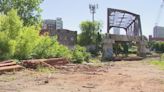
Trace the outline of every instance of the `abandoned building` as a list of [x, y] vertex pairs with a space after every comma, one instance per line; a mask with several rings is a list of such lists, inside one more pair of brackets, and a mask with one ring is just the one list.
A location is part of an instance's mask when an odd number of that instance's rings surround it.
[[[125, 43], [132, 42], [132, 41], [136, 42], [136, 46], [138, 47], [138, 55], [140, 56], [144, 56], [146, 55], [146, 51], [145, 38], [142, 34], [142, 30], [141, 25], [140, 15], [133, 13], [130, 12], [125, 10], [116, 9], [108, 8], [107, 11], [107, 32], [105, 37], [103, 41], [103, 59], [111, 59], [113, 56], [113, 44], [121, 42]], [[111, 34], [110, 32], [111, 28], [120, 28], [125, 30], [126, 34], [127, 35]]]
[[40, 33], [42, 36], [44, 33], [48, 33], [50, 37], [51, 36], [57, 36], [57, 39], [59, 43], [66, 46], [71, 49], [74, 48], [75, 44], [76, 46], [77, 36], [77, 32], [76, 31], [72, 31], [65, 29], [59, 29], [55, 30], [54, 28], [54, 30], [42, 29]]
[[40, 35], [42, 35], [46, 33], [48, 33], [50, 37], [51, 36], [57, 36], [57, 39], [59, 43], [66, 46], [71, 49], [74, 48], [75, 44], [76, 46], [77, 37], [77, 33], [76, 31], [66, 30], [68, 29], [63, 29], [63, 23], [62, 18], [56, 18], [56, 20], [49, 19], [45, 20], [44, 20], [43, 24], [42, 29], [40, 32]]

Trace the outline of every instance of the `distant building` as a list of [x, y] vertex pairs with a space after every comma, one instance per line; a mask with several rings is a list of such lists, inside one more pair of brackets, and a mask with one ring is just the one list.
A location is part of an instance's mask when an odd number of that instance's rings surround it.
[[164, 27], [159, 26], [155, 26], [153, 30], [153, 38], [164, 38]]
[[149, 41], [162, 41], [163, 43], [164, 39], [164, 38], [155, 38], [151, 36], [153, 35], [149, 35]]
[[54, 28], [54, 30], [42, 29], [40, 33], [40, 35], [43, 35], [47, 33], [50, 35], [48, 36], [57, 36], [57, 39], [59, 43], [66, 46], [71, 49], [74, 48], [75, 44], [76, 46], [77, 38], [77, 31], [72, 31], [65, 29], [59, 29], [55, 30]]
[[43, 24], [42, 29], [47, 29], [51, 30], [56, 29], [56, 20], [48, 19], [46, 20], [44, 20]]
[[52, 30], [63, 29], [63, 23], [62, 18], [56, 18], [56, 20], [48, 19], [44, 20], [43, 24], [42, 29], [47, 29]]
[[113, 28], [113, 34], [121, 35], [120, 34], [120, 28]]
[[56, 18], [56, 20], [49, 19], [45, 20], [44, 20], [41, 32], [40, 31], [40, 35], [44, 35], [44, 34], [48, 33], [49, 36], [57, 36], [57, 39], [59, 43], [68, 47], [71, 49], [74, 48], [75, 44], [76, 46], [77, 36], [77, 31], [73, 31], [65, 29], [63, 29], [63, 23], [62, 18]]
[[62, 18], [56, 18], [56, 29], [63, 29], [63, 23]]
[[159, 26], [155, 26], [153, 29], [153, 37], [151, 34], [149, 37], [149, 41], [164, 41], [164, 27]]

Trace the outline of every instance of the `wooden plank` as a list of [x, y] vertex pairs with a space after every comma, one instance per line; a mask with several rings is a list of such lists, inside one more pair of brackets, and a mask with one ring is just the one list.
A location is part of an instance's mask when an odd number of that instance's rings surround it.
[[0, 64], [9, 63], [14, 62], [12, 61], [4, 61], [0, 62]]
[[17, 64], [14, 62], [9, 62], [11, 63], [6, 63], [0, 64], [0, 67], [10, 66], [15, 65]]
[[22, 66], [18, 65], [12, 65], [14, 66], [10, 66], [0, 67], [0, 71], [7, 71], [17, 69], [19, 69], [24, 68]]

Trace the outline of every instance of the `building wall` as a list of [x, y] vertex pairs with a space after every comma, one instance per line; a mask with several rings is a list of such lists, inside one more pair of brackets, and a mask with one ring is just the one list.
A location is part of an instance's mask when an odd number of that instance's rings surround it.
[[155, 26], [153, 30], [153, 34], [154, 38], [164, 38], [164, 27], [156, 26]]
[[48, 19], [44, 20], [42, 29], [47, 29], [52, 30], [56, 29], [55, 30], [59, 29], [63, 29], [63, 23], [62, 18], [58, 18], [60, 17], [56, 18], [56, 20]]
[[56, 20], [46, 19], [48, 20], [44, 20], [42, 29], [47, 29], [51, 30], [56, 29]]
[[40, 34], [42, 35], [46, 33], [47, 32], [48, 32], [50, 36], [57, 36], [57, 39], [59, 43], [68, 47], [71, 49], [74, 48], [75, 44], [76, 46], [77, 38], [77, 32], [76, 31], [72, 31], [64, 29], [52, 30], [47, 30], [43, 29], [45, 30], [41, 30]]
[[56, 29], [63, 29], [63, 23], [62, 18], [56, 18]]

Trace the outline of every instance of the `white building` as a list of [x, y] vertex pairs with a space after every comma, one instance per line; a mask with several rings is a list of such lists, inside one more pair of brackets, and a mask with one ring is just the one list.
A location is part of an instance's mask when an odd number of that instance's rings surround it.
[[120, 34], [120, 28], [113, 28], [113, 34], [121, 35]]
[[154, 38], [164, 38], [164, 27], [159, 26], [155, 26], [153, 30], [153, 34]]

